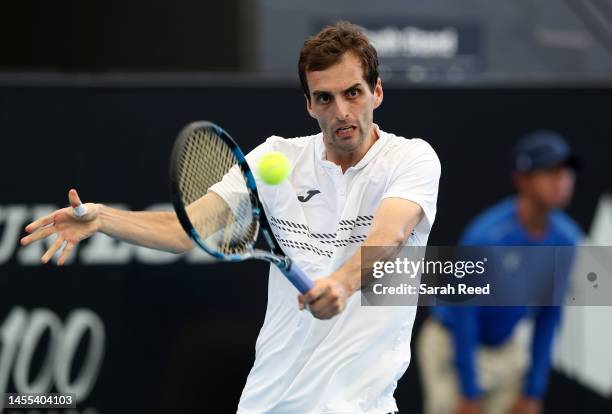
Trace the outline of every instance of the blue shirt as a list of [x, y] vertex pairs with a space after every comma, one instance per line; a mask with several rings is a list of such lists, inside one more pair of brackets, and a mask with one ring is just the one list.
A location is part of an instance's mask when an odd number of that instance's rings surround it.
[[[524, 386], [524, 394], [538, 399], [545, 393], [550, 365], [552, 342], [555, 329], [560, 319], [561, 309], [555, 306], [529, 308], [525, 306], [481, 307], [456, 306], [451, 308], [447, 307], [437, 307], [432, 310], [433, 315], [452, 332], [454, 346], [455, 362], [459, 375], [463, 394], [469, 398], [478, 398], [481, 394], [475, 370], [475, 355], [479, 345], [494, 346], [501, 345], [511, 337], [517, 324], [523, 318], [531, 314], [535, 322], [531, 348], [531, 366], [527, 374]], [[516, 198], [508, 198], [490, 208], [476, 218], [465, 230], [460, 240], [461, 245], [490, 246], [574, 246], [582, 239], [582, 233], [578, 225], [559, 209], [551, 212], [547, 230], [543, 237], [536, 240], [525, 231], [518, 217]], [[543, 265], [541, 260], [527, 259], [533, 261], [525, 265], [534, 267]], [[565, 271], [569, 272], [569, 262]]]

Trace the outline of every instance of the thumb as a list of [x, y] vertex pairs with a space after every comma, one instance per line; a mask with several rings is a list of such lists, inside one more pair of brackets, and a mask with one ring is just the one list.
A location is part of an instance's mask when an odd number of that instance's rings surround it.
[[305, 306], [304, 301], [304, 296], [302, 295], [298, 295], [298, 299], [299, 309], [302, 310], [303, 310]]
[[69, 191], [69, 198], [70, 204], [73, 210], [73, 214], [77, 219], [82, 218], [87, 215], [87, 207], [82, 204], [77, 192], [74, 188]]
[[77, 192], [76, 189], [71, 189], [68, 194], [69, 201], [71, 207], [75, 208], [81, 205], [82, 204]]

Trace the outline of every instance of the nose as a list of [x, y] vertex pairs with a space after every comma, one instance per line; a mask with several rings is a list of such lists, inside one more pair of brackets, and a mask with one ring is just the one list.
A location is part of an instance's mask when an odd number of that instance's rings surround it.
[[335, 116], [338, 121], [342, 121], [347, 119], [349, 116], [348, 110], [348, 106], [347, 101], [346, 103], [344, 99], [336, 99], [335, 102], [334, 108], [335, 112]]
[[564, 193], [570, 193], [573, 189], [574, 184], [574, 180], [575, 180], [573, 171], [566, 167], [557, 170], [553, 176], [554, 178], [554, 185], [556, 189]]

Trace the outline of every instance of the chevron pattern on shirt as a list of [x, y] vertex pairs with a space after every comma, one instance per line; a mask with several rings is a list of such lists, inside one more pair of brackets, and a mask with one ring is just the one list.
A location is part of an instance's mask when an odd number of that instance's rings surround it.
[[[320, 241], [326, 243], [325, 239], [329, 240], [333, 240], [337, 239], [337, 233], [314, 233], [306, 224], [297, 223], [287, 220], [281, 219], [271, 216], [270, 221], [271, 226], [283, 231], [298, 234], [305, 234], [310, 238], [321, 239]], [[350, 231], [357, 227], [365, 227], [371, 224], [373, 216], [358, 216], [354, 219], [345, 219], [339, 221], [339, 231]]]
[[[270, 224], [275, 234], [277, 240], [282, 246], [310, 251], [318, 255], [328, 257], [332, 257], [333, 252], [321, 247], [318, 247], [308, 242], [289, 239], [282, 237], [278, 234], [277, 230], [295, 234], [302, 234], [315, 239], [320, 243], [336, 247], [346, 247], [351, 244], [358, 243], [362, 243], [367, 238], [367, 234], [356, 235], [352, 235], [348, 238], [338, 239], [338, 233], [313, 233], [307, 225], [286, 220], [270, 216]], [[374, 216], [359, 216], [354, 219], [346, 219], [339, 222], [339, 231], [348, 231], [352, 230], [356, 227], [362, 227], [369, 226]]]
[[311, 244], [312, 243], [298, 241], [276, 237], [277, 241], [282, 245], [287, 247], [310, 251], [318, 255], [323, 256], [330, 258], [332, 257], [333, 253], [327, 250], [321, 249]]

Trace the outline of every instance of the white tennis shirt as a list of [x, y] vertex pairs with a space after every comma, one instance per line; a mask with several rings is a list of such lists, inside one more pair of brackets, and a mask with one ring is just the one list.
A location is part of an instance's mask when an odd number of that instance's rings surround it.
[[[398, 410], [393, 395], [398, 380], [408, 367], [410, 360], [410, 342], [416, 307], [391, 307], [361, 306], [359, 292], [351, 296], [344, 311], [330, 320], [317, 320], [309, 312], [298, 310], [297, 291], [275, 266], [270, 266], [267, 309], [265, 319], [256, 343], [256, 359], [245, 385], [238, 407], [238, 414], [320, 414], [324, 413], [381, 414]], [[360, 161], [343, 174], [339, 166], [326, 160], [322, 134], [290, 139], [272, 136], [247, 155], [247, 160], [254, 172], [260, 156], [270, 151], [280, 151], [290, 158], [293, 168], [289, 178], [280, 185], [268, 186], [258, 180], [258, 190], [272, 229], [283, 249], [302, 270], [312, 279], [328, 276], [354, 254], [366, 237], [375, 212], [384, 198], [395, 197], [411, 200], [420, 205], [425, 213], [408, 240], [407, 245], [426, 245], [436, 212], [440, 163], [432, 147], [422, 139], [407, 139], [383, 132], [375, 125], [379, 138]], [[211, 187], [223, 197], [223, 189]]]

